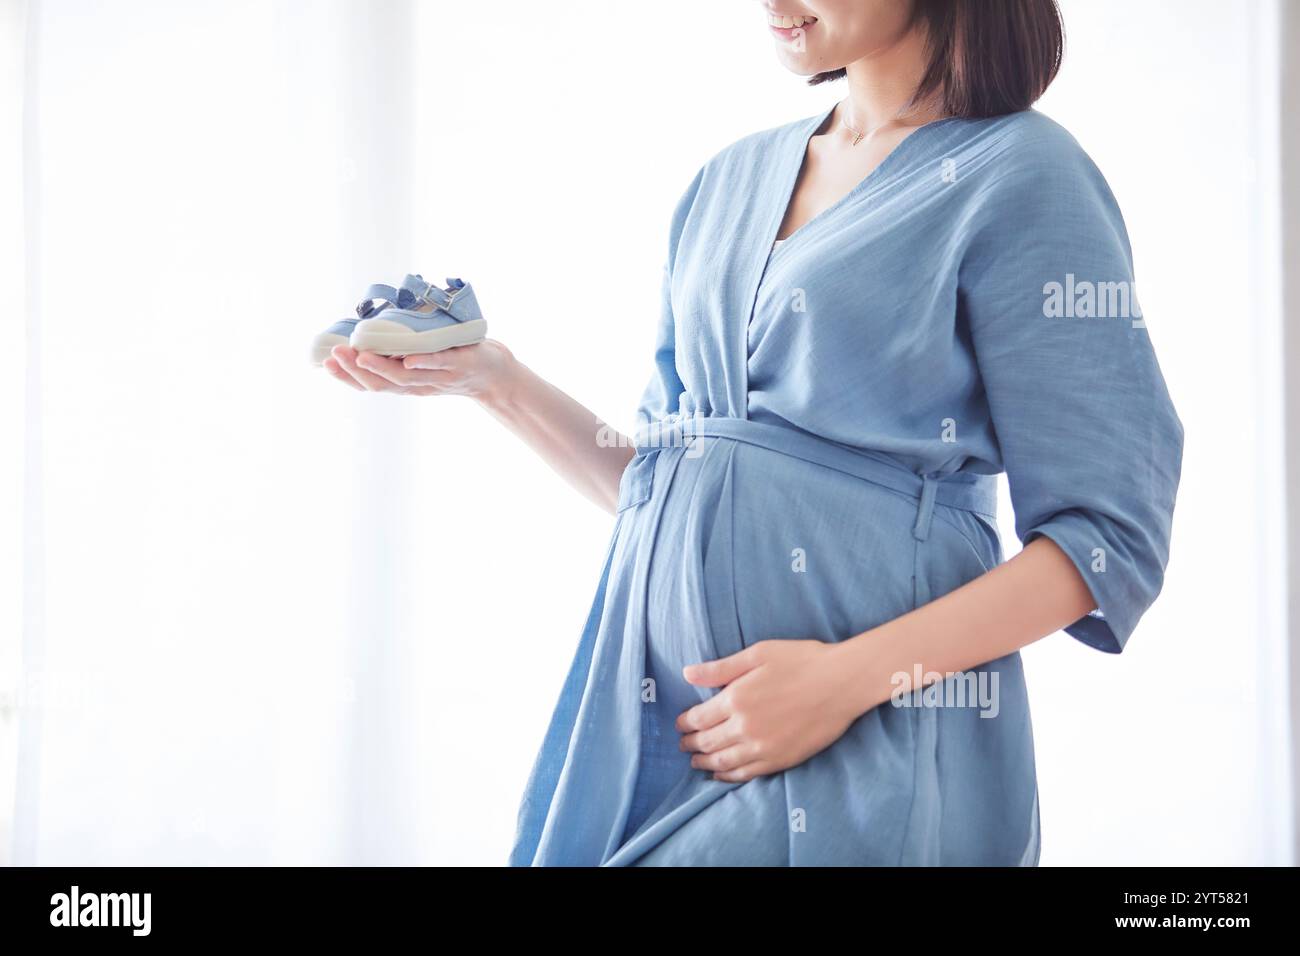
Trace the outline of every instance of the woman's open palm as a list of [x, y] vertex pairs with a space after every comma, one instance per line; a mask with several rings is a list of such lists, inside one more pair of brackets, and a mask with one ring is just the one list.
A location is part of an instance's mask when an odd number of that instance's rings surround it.
[[436, 353], [390, 358], [371, 352], [358, 352], [347, 345], [336, 345], [323, 365], [335, 378], [361, 391], [384, 392], [421, 396], [448, 395], [478, 396], [487, 393], [504, 377], [513, 357], [501, 342], [489, 339], [476, 344], [447, 349]]

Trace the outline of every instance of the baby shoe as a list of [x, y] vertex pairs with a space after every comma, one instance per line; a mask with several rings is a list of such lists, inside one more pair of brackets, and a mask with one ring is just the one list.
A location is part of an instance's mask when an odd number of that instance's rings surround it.
[[400, 287], [377, 284], [370, 286], [365, 297], [357, 306], [355, 316], [342, 319], [315, 337], [312, 344], [311, 359], [314, 365], [321, 365], [336, 345], [347, 344], [356, 325], [363, 320], [374, 316], [391, 307], [411, 307], [420, 301], [418, 294], [429, 286], [420, 276], [407, 275]]
[[350, 344], [354, 349], [389, 356], [399, 356], [431, 353], [454, 347], [478, 343], [486, 337], [487, 324], [481, 313], [471, 286], [458, 279], [448, 279], [445, 290], [414, 275], [412, 278], [421, 287], [414, 294], [414, 302], [391, 305], [357, 322], [351, 333]]

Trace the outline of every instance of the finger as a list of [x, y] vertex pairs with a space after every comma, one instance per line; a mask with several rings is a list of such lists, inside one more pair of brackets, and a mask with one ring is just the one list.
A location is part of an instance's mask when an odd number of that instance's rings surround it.
[[333, 355], [343, 370], [353, 377], [365, 390], [375, 392], [392, 390], [392, 382], [357, 366], [356, 353], [349, 348], [342, 346], [337, 346], [334, 350]]
[[348, 373], [341, 367], [336, 359], [329, 357], [324, 360], [323, 365], [326, 370], [335, 378], [352, 388], [359, 391], [366, 391], [363, 387]]
[[396, 385], [408, 390], [423, 389], [432, 389], [433, 391], [420, 391], [416, 394], [433, 394], [455, 385], [459, 377], [457, 373], [446, 370], [423, 370], [407, 368], [405, 362], [364, 351], [357, 357], [358, 364]]
[[330, 356], [342, 364], [344, 359], [348, 359], [355, 360], [357, 352], [353, 349], [347, 343], [333, 346], [330, 351]]
[[675, 726], [679, 733], [688, 733], [706, 730], [722, 723], [730, 717], [730, 699], [724, 692], [688, 709], [678, 716]]
[[402, 362], [409, 369], [439, 370], [444, 369], [449, 370], [458, 368], [470, 352], [482, 345], [482, 341], [475, 343], [443, 349], [435, 353], [424, 353], [407, 356]]
[[691, 757], [691, 764], [693, 768], [718, 773], [723, 773], [735, 770], [754, 762], [755, 754], [753, 745], [739, 744], [724, 749], [716, 753], [706, 754], [696, 754]]
[[400, 360], [365, 351], [358, 354], [356, 364], [361, 368], [378, 376], [395, 385], [402, 386], [415, 383], [410, 381], [410, 377], [413, 373], [406, 369]]
[[757, 644], [742, 651], [724, 658], [686, 666], [683, 670], [684, 678], [692, 685], [706, 687], [719, 687], [730, 683], [757, 666]]
[[436, 392], [441, 392], [454, 387], [463, 380], [460, 373], [448, 370], [415, 370], [404, 373], [408, 376], [404, 384], [413, 387], [427, 387], [432, 389]]
[[435, 370], [411, 370], [399, 361], [370, 353], [361, 353], [357, 358], [358, 365], [380, 376], [392, 384], [408, 390], [421, 389], [432, 389], [436, 392], [454, 385], [458, 378], [457, 373]]
[[734, 782], [741, 783], [772, 772], [766, 765], [758, 761], [731, 770], [715, 773], [713, 779], [724, 782]]
[[709, 729], [684, 735], [680, 742], [680, 749], [687, 752], [713, 753], [740, 742], [743, 738], [738, 721], [730, 718]]
[[447, 355], [447, 351], [456, 351], [452, 349], [434, 353], [407, 355], [402, 362], [405, 368], [412, 370], [442, 370], [451, 367], [453, 358]]
[[[346, 346], [335, 346], [335, 354], [330, 357], [338, 366], [341, 372], [353, 386], [363, 391], [392, 392], [396, 388], [391, 382], [357, 367], [355, 363], [356, 353]], [[441, 383], [435, 385], [413, 386], [401, 388], [405, 393], [420, 396], [430, 396], [442, 394], [445, 386]], [[340, 353], [340, 349], [346, 350]]]

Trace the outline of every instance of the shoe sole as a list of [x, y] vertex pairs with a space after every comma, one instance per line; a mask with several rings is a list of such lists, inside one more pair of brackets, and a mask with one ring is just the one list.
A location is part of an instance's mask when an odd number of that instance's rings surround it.
[[475, 344], [485, 339], [487, 328], [486, 320], [480, 319], [441, 328], [417, 332], [405, 328], [394, 322], [377, 319], [361, 322], [354, 331], [350, 339], [350, 346], [359, 351], [369, 351], [386, 356], [400, 356], [433, 353], [456, 347]]

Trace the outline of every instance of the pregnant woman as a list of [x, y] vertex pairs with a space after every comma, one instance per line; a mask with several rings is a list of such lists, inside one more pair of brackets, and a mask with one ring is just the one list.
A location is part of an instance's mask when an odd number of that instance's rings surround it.
[[[511, 862], [518, 865], [1035, 865], [1041, 851], [1033, 737], [1019, 649], [1061, 629], [1094, 649], [1118, 654], [1162, 586], [1183, 438], [1134, 295], [1130, 247], [1119, 209], [1099, 171], [1065, 130], [1030, 108], [1056, 74], [1063, 41], [1054, 0], [770, 0], [765, 9], [783, 65], [815, 82], [846, 79], [847, 96], [827, 112], [739, 140], [702, 166], [672, 216], [654, 373], [639, 408], [644, 426], [627, 442], [493, 341], [399, 360], [337, 346], [326, 364], [333, 375], [363, 390], [472, 396], [584, 493], [618, 515], [595, 601], [522, 800]], [[995, 524], [995, 475], [1007, 472], [1021, 553], [1004, 563]]]

